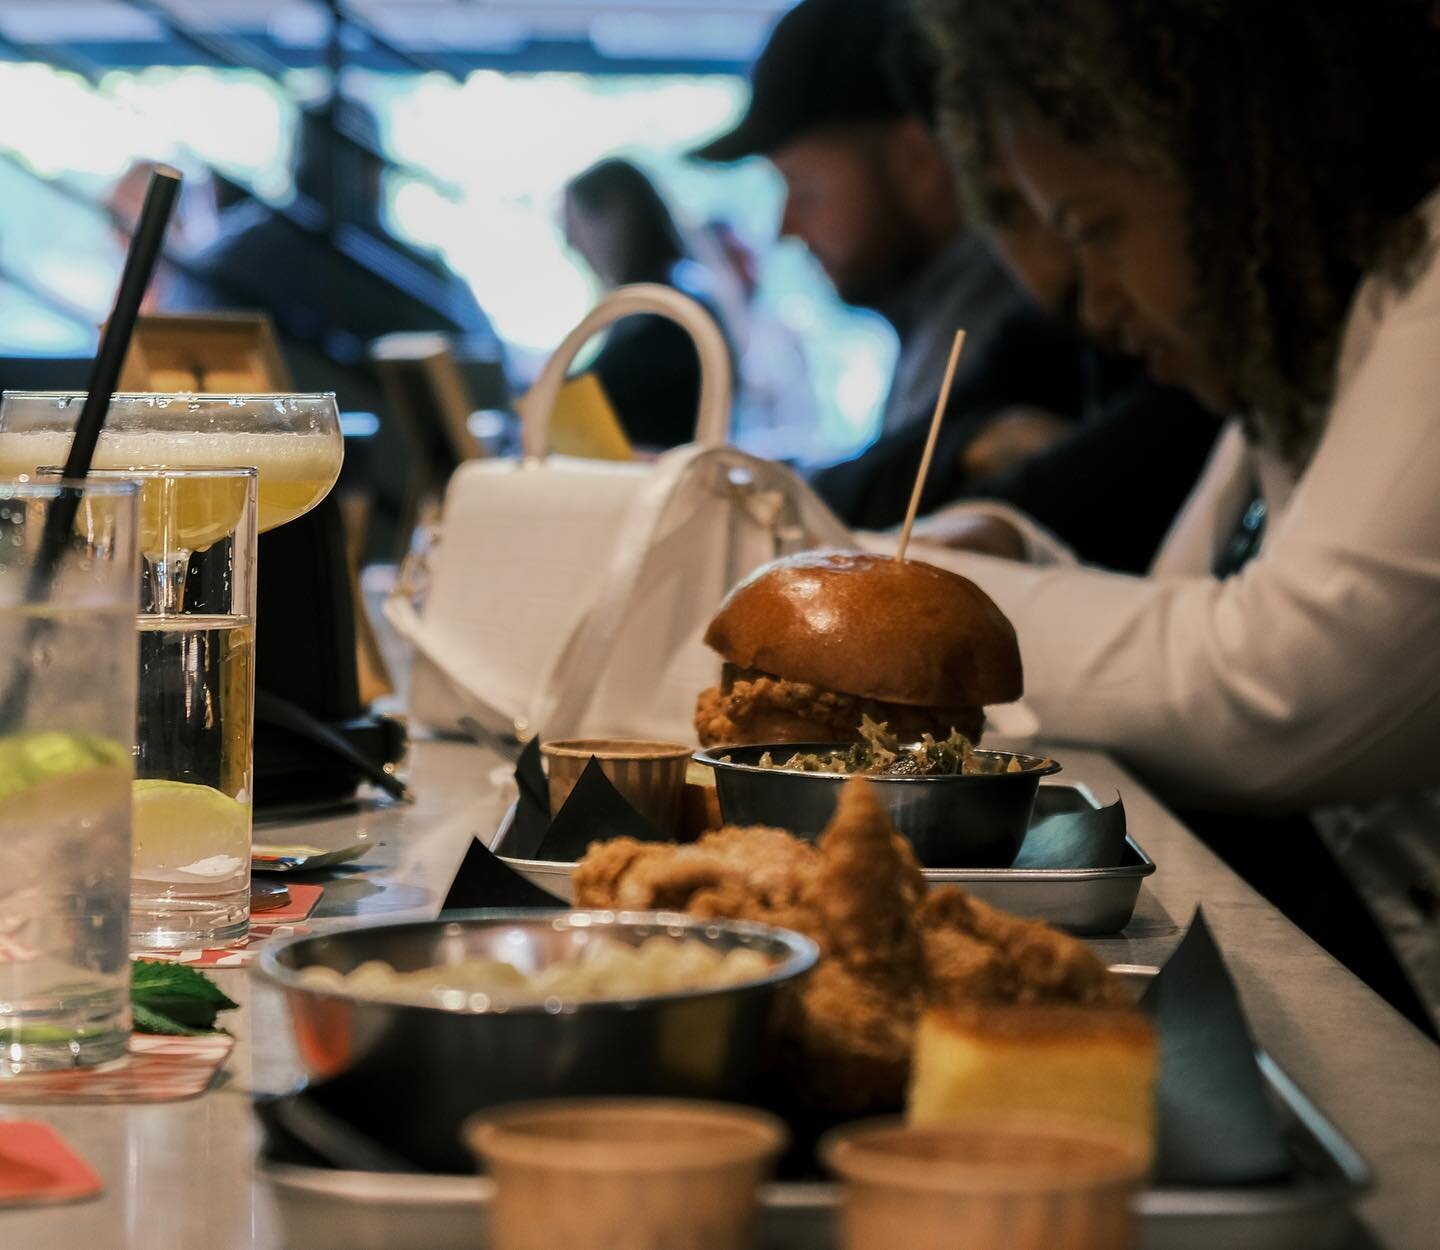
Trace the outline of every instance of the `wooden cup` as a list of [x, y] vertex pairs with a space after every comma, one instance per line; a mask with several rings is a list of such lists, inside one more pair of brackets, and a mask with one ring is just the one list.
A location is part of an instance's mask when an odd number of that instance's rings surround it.
[[1031, 1116], [994, 1116], [941, 1125], [908, 1126], [892, 1120], [864, 1121], [833, 1132], [821, 1142], [821, 1157], [844, 1181], [840, 1245], [843, 1250], [894, 1250], [900, 1228], [906, 1250], [1055, 1250], [1127, 1250], [1134, 1239], [1129, 1196], [1145, 1177], [1151, 1161], [1151, 1144], [1132, 1134]]
[[557, 814], [593, 755], [597, 759], [605, 775], [634, 808], [651, 821], [661, 833], [674, 838], [677, 832], [686, 770], [694, 749], [683, 744], [615, 739], [572, 739], [543, 743], [540, 749], [548, 764], [548, 780], [552, 814]]
[[657, 1099], [571, 1100], [510, 1105], [472, 1118], [465, 1129], [468, 1142], [497, 1186], [490, 1210], [490, 1238], [494, 1250], [746, 1250], [752, 1237], [756, 1189], [786, 1141], [786, 1130], [774, 1116], [739, 1106]]

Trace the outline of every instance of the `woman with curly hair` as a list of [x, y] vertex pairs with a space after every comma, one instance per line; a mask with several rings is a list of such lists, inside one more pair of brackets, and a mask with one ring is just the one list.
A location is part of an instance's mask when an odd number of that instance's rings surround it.
[[[1027, 701], [1045, 738], [1093, 743], [1116, 752], [1181, 803], [1251, 812], [1307, 812], [1312, 864], [1295, 874], [1296, 841], [1229, 845], [1266, 887], [1267, 864], [1284, 862], [1305, 886], [1282, 901], [1314, 930], [1313, 904], [1354, 884], [1380, 922], [1431, 1014], [1440, 1016], [1440, 465], [1440, 34], [1425, 0], [919, 0], [938, 52], [940, 104], [970, 209], [984, 215], [988, 173], [999, 165], [1068, 241], [1081, 269], [1083, 317], [1091, 333], [1145, 359], [1156, 378], [1182, 385], [1231, 422], [1147, 578], [1083, 569], [1025, 517], [988, 510], [1024, 535], [1027, 565], [956, 552], [942, 558], [984, 585], [1016, 623], [1026, 664]], [[1405, 982], [1386, 983], [1395, 961], [1382, 945], [1339, 952], [1419, 1018]]]

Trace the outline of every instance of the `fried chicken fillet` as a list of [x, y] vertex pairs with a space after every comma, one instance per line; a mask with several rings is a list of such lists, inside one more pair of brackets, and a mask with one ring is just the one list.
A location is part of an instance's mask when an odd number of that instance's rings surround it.
[[729, 827], [685, 846], [617, 840], [592, 846], [573, 876], [575, 904], [584, 907], [678, 910], [699, 916], [752, 920], [794, 929], [817, 941], [823, 956], [810, 976], [787, 992], [780, 1025], [786, 1049], [786, 1079], [803, 1103], [818, 1109], [851, 1113], [898, 1108], [903, 1098], [917, 1018], [924, 1006], [969, 1003], [1069, 1002], [1128, 1006], [1126, 989], [1082, 943], [1041, 923], [1009, 916], [950, 886], [928, 892], [909, 845], [893, 828], [872, 787], [861, 777], [845, 782], [832, 820], [814, 847], [776, 829]]
[[814, 918], [801, 912], [801, 894], [806, 882], [818, 871], [821, 862], [816, 849], [781, 830], [762, 827], [729, 827], [686, 845], [642, 842], [627, 837], [592, 845], [571, 878], [576, 906], [624, 910], [676, 910], [699, 917], [753, 920], [810, 933], [815, 926]]
[[904, 742], [918, 741], [926, 733], [943, 740], [954, 729], [977, 743], [983, 731], [984, 711], [976, 706], [934, 707], [916, 706], [844, 694], [809, 683], [790, 680], [755, 670], [741, 670], [727, 663], [723, 668], [721, 684], [702, 691], [697, 700], [694, 724], [701, 746], [780, 742], [844, 742], [856, 739], [863, 717], [885, 724]]

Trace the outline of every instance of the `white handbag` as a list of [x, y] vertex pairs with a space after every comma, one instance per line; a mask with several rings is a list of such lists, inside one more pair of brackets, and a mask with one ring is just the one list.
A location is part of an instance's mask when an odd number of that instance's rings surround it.
[[[728, 447], [731, 367], [724, 338], [703, 307], [668, 287], [638, 285], [618, 289], [599, 304], [556, 349], [522, 407], [522, 459], [473, 461], [461, 466], [449, 482], [439, 534], [420, 570], [409, 568], [386, 605], [387, 618], [415, 648], [409, 703], [413, 717], [445, 730], [470, 715], [495, 732], [549, 738], [603, 735], [691, 741], [696, 695], [717, 680], [720, 660], [702, 644], [703, 630], [729, 588], [757, 566], [794, 550], [854, 544], [846, 528], [791, 470]], [[668, 451], [651, 464], [577, 460], [546, 455], [551, 407], [575, 354], [594, 333], [632, 312], [668, 316], [691, 333], [702, 371], [695, 443]]]

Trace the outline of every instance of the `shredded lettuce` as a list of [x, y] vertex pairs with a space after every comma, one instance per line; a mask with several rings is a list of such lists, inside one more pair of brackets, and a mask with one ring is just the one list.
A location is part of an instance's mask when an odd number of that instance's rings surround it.
[[[796, 753], [779, 763], [767, 751], [758, 762], [758, 767], [815, 773], [880, 776], [931, 776], [992, 773], [1007, 771], [1006, 762], [976, 754], [972, 743], [952, 727], [950, 734], [941, 741], [926, 733], [916, 744], [901, 744], [886, 722], [876, 722], [863, 715], [860, 729], [861, 740], [844, 750], [821, 753]], [[1019, 761], [1011, 759], [1008, 763], [1008, 771], [1020, 771]]]

